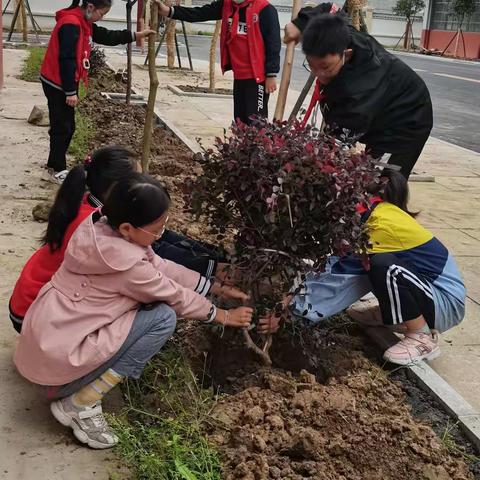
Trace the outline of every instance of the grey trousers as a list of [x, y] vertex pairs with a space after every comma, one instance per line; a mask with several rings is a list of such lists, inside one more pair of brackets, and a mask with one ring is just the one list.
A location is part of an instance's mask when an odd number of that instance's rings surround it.
[[176, 313], [167, 305], [163, 303], [157, 303], [152, 308], [138, 310], [127, 338], [117, 353], [102, 365], [90, 373], [65, 385], [58, 387], [49, 387], [47, 395], [49, 399], [63, 398], [72, 394], [92, 382], [110, 368], [122, 376], [139, 379], [145, 365], [154, 355], [158, 353], [166, 342], [173, 335], [176, 325]]

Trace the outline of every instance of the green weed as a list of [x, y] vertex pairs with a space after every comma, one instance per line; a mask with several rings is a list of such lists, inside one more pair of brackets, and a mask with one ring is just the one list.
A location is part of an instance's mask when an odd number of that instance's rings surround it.
[[209, 444], [203, 432], [202, 426], [209, 421], [209, 415], [215, 400], [212, 392], [201, 388], [191, 370], [176, 348], [170, 347], [148, 365], [140, 381], [129, 381], [123, 386], [128, 405], [122, 415], [111, 418], [110, 423], [114, 427], [119, 438], [119, 452], [128, 466], [134, 470], [137, 480], [220, 480], [221, 476], [220, 460], [218, 454]]
[[28, 49], [28, 55], [23, 65], [20, 77], [23, 81], [38, 82], [39, 80], [40, 69], [45, 53], [46, 49], [43, 47], [32, 47]]
[[[75, 132], [69, 147], [69, 153], [78, 161], [83, 161], [89, 152], [89, 145], [95, 134], [95, 123], [89, 118], [81, 113], [78, 107], [75, 110], [75, 119], [76, 127]], [[81, 99], [82, 95], [80, 90], [79, 95]]]
[[441, 441], [452, 455], [461, 456], [465, 461], [469, 462], [476, 463], [480, 462], [480, 458], [478, 456], [469, 453], [465, 451], [465, 448], [457, 444], [452, 433], [453, 429], [458, 428], [458, 422], [453, 423], [453, 422], [448, 421], [443, 433], [440, 437]]

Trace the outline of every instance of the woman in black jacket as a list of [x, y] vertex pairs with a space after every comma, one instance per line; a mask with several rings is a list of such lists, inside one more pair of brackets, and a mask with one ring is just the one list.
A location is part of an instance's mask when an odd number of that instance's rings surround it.
[[365, 144], [371, 155], [377, 158], [390, 153], [388, 162], [400, 166], [402, 174], [408, 178], [429, 136], [432, 126], [432, 105], [429, 92], [423, 80], [408, 66], [397, 57], [388, 52], [370, 35], [358, 32], [348, 24], [344, 14], [329, 14], [331, 3], [325, 3], [314, 8], [310, 7], [303, 8], [296, 19], [285, 27], [285, 42], [299, 41], [303, 31], [302, 45], [309, 67], [317, 78], [320, 94], [320, 106], [325, 122], [334, 135], [347, 137], [352, 141], [359, 141]]

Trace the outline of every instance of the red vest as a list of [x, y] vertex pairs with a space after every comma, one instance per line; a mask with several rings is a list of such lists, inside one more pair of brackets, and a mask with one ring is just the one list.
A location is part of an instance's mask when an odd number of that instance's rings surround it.
[[88, 78], [88, 69], [85, 68], [84, 61], [90, 58], [92, 30], [92, 24], [85, 19], [83, 10], [79, 7], [72, 9], [64, 9], [56, 12], [56, 24], [52, 32], [51, 36], [41, 69], [41, 75], [55, 84], [61, 87], [62, 83], [60, 74], [59, 55], [59, 40], [58, 33], [61, 27], [66, 24], [72, 24], [79, 26], [79, 38], [77, 44], [76, 59], [77, 66], [75, 76], [75, 81], [78, 82], [82, 79], [86, 85]]
[[[265, 79], [265, 47], [260, 28], [259, 17], [260, 12], [269, 4], [268, 0], [245, 0], [250, 3], [247, 6], [237, 5], [231, 0], [223, 0], [221, 39], [220, 47], [221, 49], [221, 60], [222, 72], [226, 71], [230, 65], [229, 46], [234, 44], [234, 42], [229, 42], [231, 35], [236, 35], [235, 15], [238, 15], [238, 7], [245, 8], [246, 14], [246, 21], [248, 48], [250, 55], [246, 61], [250, 61], [250, 65], [255, 79], [257, 83], [262, 83]], [[233, 15], [232, 28], [229, 28], [229, 18]]]

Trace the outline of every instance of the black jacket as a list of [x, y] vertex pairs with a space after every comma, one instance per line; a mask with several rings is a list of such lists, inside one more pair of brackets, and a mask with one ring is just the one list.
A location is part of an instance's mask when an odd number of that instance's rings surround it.
[[[266, 76], [276, 76], [280, 69], [280, 54], [281, 48], [280, 29], [277, 11], [273, 5], [269, 4], [259, 13], [259, 20], [260, 28], [265, 47], [265, 72]], [[217, 0], [213, 2], [199, 7], [185, 7], [177, 6], [171, 7], [171, 18], [174, 19], [189, 22], [199, 22], [222, 19], [223, 0]], [[239, 13], [239, 22], [245, 22], [245, 9], [240, 8]]]
[[[61, 87], [63, 91], [70, 95], [76, 94], [78, 86], [75, 80], [77, 43], [79, 38], [79, 29], [78, 25], [70, 24], [64, 24], [59, 31], [59, 50], [60, 72], [62, 83]], [[92, 38], [92, 42], [109, 46], [114, 46], [133, 42], [135, 39], [135, 33], [128, 30], [123, 30], [113, 31], [93, 24]]]
[[[385, 153], [402, 153], [410, 150], [413, 145], [423, 144], [429, 136], [433, 124], [431, 99], [424, 81], [408, 66], [397, 57], [388, 52], [370, 35], [358, 32], [351, 26], [351, 38], [349, 46], [353, 51], [352, 57], [333, 80], [323, 88], [324, 99], [321, 103], [322, 112], [326, 122], [336, 135], [343, 133], [343, 129], [348, 130], [351, 135], [366, 145], [375, 155]], [[294, 23], [302, 32], [307, 25], [309, 19], [318, 14], [328, 12], [331, 4], [322, 4], [315, 8], [309, 7], [302, 9]]]

